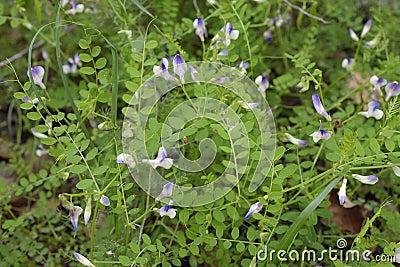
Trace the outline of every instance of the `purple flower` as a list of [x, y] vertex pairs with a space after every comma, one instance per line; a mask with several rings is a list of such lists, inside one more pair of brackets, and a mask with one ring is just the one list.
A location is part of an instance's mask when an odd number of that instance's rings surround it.
[[313, 137], [313, 141], [316, 143], [321, 139], [329, 140], [331, 136], [331, 133], [322, 129], [322, 124], [321, 120], [320, 123], [319, 130], [309, 135]]
[[371, 27], [372, 21], [372, 19], [369, 19], [365, 24], [362, 30], [361, 37], [362, 38], [368, 33]]
[[383, 112], [382, 110], [378, 109], [378, 108], [380, 105], [380, 103], [375, 101], [372, 101], [368, 103], [368, 111], [359, 112], [359, 114], [366, 117], [367, 118], [373, 117], [378, 120], [382, 118], [384, 113]]
[[288, 133], [285, 133], [286, 136], [290, 142], [298, 146], [307, 146], [307, 142], [304, 140], [298, 139], [294, 137]]
[[168, 69], [168, 64], [169, 66], [168, 59], [166, 58], [162, 58], [162, 62], [161, 67], [157, 66], [154, 66], [153, 68], [153, 72], [155, 75], [155, 77], [161, 77], [165, 79], [166, 80], [174, 80], [175, 78], [171, 75], [169, 74]]
[[346, 196], [346, 190], [347, 180], [348, 179], [344, 178], [338, 194], [339, 198], [339, 202], [342, 207], [345, 202]]
[[[36, 66], [31, 68], [33, 81], [34, 83], [35, 84], [39, 86], [43, 89], [47, 88], [46, 87], [43, 82], [43, 79], [45, 72], [44, 68], [41, 66]], [[27, 71], [27, 75], [29, 76], [29, 74]]]
[[385, 89], [386, 95], [386, 101], [391, 97], [400, 95], [400, 86], [397, 81], [395, 81], [386, 85]]
[[229, 21], [223, 28], [222, 26], [221, 32], [226, 36], [222, 37], [218, 34], [212, 40], [216, 42], [216, 48], [218, 48], [218, 43], [222, 41], [227, 48], [230, 44], [231, 40], [235, 40], [237, 39], [239, 35], [239, 31], [237, 30], [233, 30], [232, 24]]
[[196, 18], [193, 23], [193, 27], [196, 29], [195, 34], [199, 36], [202, 42], [204, 41], [204, 37], [207, 36], [207, 31], [204, 22], [202, 18]]
[[382, 94], [381, 87], [387, 84], [387, 80], [383, 78], [379, 78], [375, 75], [370, 78], [370, 82], [373, 86], [374, 84], [374, 90], [376, 90], [381, 96]]
[[104, 195], [102, 195], [100, 199], [100, 203], [105, 206], [110, 206], [110, 202], [108, 197]]
[[158, 200], [162, 200], [160, 199], [171, 197], [172, 195], [174, 184], [173, 182], [169, 182], [163, 186], [163, 190], [162, 191], [156, 199]]
[[62, 66], [63, 71], [65, 74], [69, 74], [69, 73], [73, 74], [78, 72], [78, 66], [81, 66], [82, 64], [82, 63], [79, 58], [79, 55], [76, 53], [75, 52], [74, 59], [70, 58], [68, 58], [67, 64]]
[[83, 211], [81, 207], [77, 206], [74, 206], [73, 208], [69, 210], [69, 214], [71, 223], [76, 233], [78, 230], [78, 222], [79, 216], [82, 212]]
[[380, 180], [379, 179], [376, 175], [362, 176], [364, 175], [353, 174], [352, 177], [365, 184], [371, 184], [371, 185], [376, 183]]
[[318, 114], [322, 115], [324, 117], [329, 121], [331, 121], [331, 117], [330, 116], [326, 111], [322, 104], [318, 95], [317, 94], [313, 94], [312, 97], [312, 99], [314, 107]]
[[96, 266], [87, 259], [87, 258], [80, 254], [76, 252], [73, 252], [74, 255], [77, 260], [85, 266], [91, 267], [95, 267]]
[[378, 45], [379, 38], [378, 34], [376, 37], [375, 35], [375, 38], [370, 41], [364, 43], [364, 45], [368, 47], [372, 47], [376, 46], [377, 43]]
[[173, 202], [172, 200], [171, 200], [168, 205], [162, 207], [158, 209], [155, 208], [154, 211], [157, 211], [160, 215], [161, 217], [166, 216], [170, 217], [172, 220], [176, 215], [176, 209], [172, 209], [171, 206]]
[[259, 90], [262, 94], [265, 94], [265, 92], [268, 88], [269, 87], [269, 83], [268, 79], [264, 76], [262, 75], [260, 75], [256, 77], [255, 82], [258, 86]]
[[263, 206], [264, 205], [260, 202], [255, 202], [257, 203], [252, 204], [249, 209], [249, 210], [245, 216], [244, 219], [246, 220], [251, 217], [254, 213], [256, 213], [260, 212]]
[[173, 159], [169, 158], [167, 158], [167, 153], [164, 147], [160, 147], [158, 151], [158, 154], [156, 159], [152, 160], [145, 160], [143, 161], [151, 166], [155, 169], [160, 166], [166, 169], [170, 169], [172, 167], [173, 163]]

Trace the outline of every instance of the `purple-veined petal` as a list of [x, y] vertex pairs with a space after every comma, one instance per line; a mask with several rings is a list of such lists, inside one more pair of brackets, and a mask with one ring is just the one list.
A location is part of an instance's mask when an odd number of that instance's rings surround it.
[[391, 97], [400, 95], [400, 86], [397, 81], [395, 81], [386, 85], [385, 89], [386, 95], [386, 101]]
[[322, 115], [324, 117], [329, 121], [331, 121], [331, 117], [329, 115], [326, 111], [322, 104], [318, 95], [317, 94], [313, 94], [312, 97], [313, 104], [318, 114]]
[[369, 19], [365, 24], [362, 30], [361, 37], [362, 38], [368, 33], [371, 27], [372, 21], [372, 19]]
[[316, 144], [320, 139], [329, 140], [331, 136], [331, 133], [322, 129], [322, 124], [321, 120], [320, 123], [319, 130], [309, 135], [313, 137], [313, 140]]
[[249, 210], [245, 216], [244, 219], [246, 220], [251, 217], [254, 213], [257, 213], [261, 211], [263, 206], [264, 205], [260, 202], [255, 202], [257, 203], [252, 204], [249, 209]]
[[379, 179], [376, 175], [362, 176], [364, 175], [353, 174], [352, 177], [365, 184], [371, 184], [371, 185], [376, 183], [380, 180]]
[[172, 220], [176, 215], [176, 209], [171, 208], [172, 202], [173, 204], [172, 200], [171, 200], [168, 205], [166, 205], [158, 209], [153, 209], [156, 211], [160, 214], [161, 217], [166, 216], [170, 217]]
[[285, 133], [286, 136], [290, 142], [296, 145], [301, 146], [307, 146], [307, 142], [304, 140], [298, 139], [294, 137], [290, 134], [289, 133]]
[[338, 193], [339, 201], [340, 205], [342, 205], [343, 206], [345, 202], [346, 196], [346, 190], [347, 180], [348, 179], [344, 178], [342, 184]]
[[96, 266], [87, 259], [87, 258], [80, 254], [76, 252], [73, 252], [74, 255], [77, 260], [85, 266], [91, 267], [95, 267]]
[[[44, 75], [45, 73], [45, 69], [41, 66], [35, 66], [31, 68], [33, 81], [34, 83], [35, 84], [39, 86], [43, 89], [47, 88], [46, 87], [43, 82]], [[29, 76], [29, 72], [27, 75]]]
[[193, 27], [196, 29], [195, 34], [199, 36], [202, 42], [203, 40], [204, 42], [204, 38], [207, 34], [207, 32], [204, 21], [202, 18], [196, 18], [193, 23]]
[[110, 202], [108, 197], [104, 195], [102, 195], [100, 199], [100, 203], [105, 206], [110, 206]]
[[144, 160], [144, 162], [148, 164], [154, 168], [155, 169], [158, 167], [162, 167], [166, 169], [170, 169], [173, 165], [173, 159], [169, 158], [167, 158], [167, 153], [164, 147], [160, 147], [158, 151], [158, 155], [157, 155], [156, 159], [152, 160]]
[[82, 212], [83, 211], [81, 207], [77, 206], [74, 206], [73, 208], [69, 210], [69, 212], [70, 220], [75, 232], [79, 231], [78, 230], [78, 222], [79, 216]]
[[126, 164], [130, 167], [132, 168], [135, 167], [136, 163], [133, 157], [129, 154], [125, 153], [122, 153], [118, 155], [116, 161], [119, 164]]
[[192, 80], [195, 82], [199, 82], [199, 81], [195, 76], [196, 73], [198, 73], [196, 69], [190, 64], [188, 64]]

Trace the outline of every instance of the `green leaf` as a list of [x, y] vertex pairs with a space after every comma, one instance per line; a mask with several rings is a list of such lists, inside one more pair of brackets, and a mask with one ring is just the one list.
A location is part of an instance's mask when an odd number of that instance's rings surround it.
[[85, 49], [89, 48], [89, 44], [87, 40], [83, 39], [80, 39], [78, 43], [80, 47], [80, 48], [85, 50]]
[[41, 119], [42, 117], [40, 113], [36, 112], [28, 112], [30, 113], [26, 113], [28, 114], [26, 115], [28, 119], [35, 121]]
[[81, 190], [86, 190], [92, 187], [93, 183], [93, 180], [89, 179], [84, 179], [86, 180], [83, 180], [76, 184], [76, 187]]
[[88, 54], [86, 53], [83, 53], [79, 54], [79, 57], [81, 61], [86, 62], [90, 62], [92, 61], [92, 57]]
[[21, 104], [20, 107], [21, 109], [28, 110], [32, 109], [33, 105], [32, 103], [25, 102]]
[[79, 69], [79, 72], [83, 74], [90, 75], [94, 74], [95, 72], [94, 68], [92, 67], [83, 67]]
[[101, 50], [101, 47], [99, 46], [95, 46], [91, 51], [91, 55], [94, 57], [96, 57], [100, 54]]
[[88, 161], [89, 161], [93, 159], [98, 153], [98, 148], [96, 147], [94, 148], [90, 151], [88, 153], [85, 158], [87, 162]]
[[158, 46], [158, 42], [154, 40], [151, 40], [147, 42], [146, 45], [146, 49], [153, 49], [157, 47]]
[[236, 227], [234, 227], [231, 232], [232, 237], [233, 239], [237, 239], [239, 236], [239, 229]]
[[75, 174], [79, 174], [84, 172], [85, 170], [86, 172], [86, 166], [84, 165], [75, 165], [71, 167], [70, 168], [70, 172]]
[[380, 145], [378, 141], [376, 139], [372, 138], [371, 140], [370, 138], [370, 143], [369, 145], [371, 149], [374, 153], [379, 154], [381, 153], [380, 149]]
[[23, 92], [16, 92], [15, 91], [14, 96], [16, 99], [21, 99], [25, 97], [27, 95]]
[[[308, 220], [312, 213], [326, 197], [337, 184], [342, 177], [339, 177], [330, 182], [318, 196], [306, 207], [296, 219], [290, 227], [286, 234], [281, 238], [276, 251], [283, 250], [288, 251], [290, 244], [292, 244], [296, 236], [302, 227]], [[274, 263], [277, 264], [279, 260], [277, 256], [274, 260]]]
[[107, 62], [106, 58], [102, 57], [102, 58], [97, 59], [95, 65], [96, 69], [101, 69], [105, 67], [107, 63]]
[[120, 261], [121, 265], [126, 266], [130, 266], [132, 263], [129, 257], [125, 256], [119, 256], [118, 259]]
[[52, 145], [56, 143], [57, 141], [55, 138], [51, 137], [46, 137], [48, 138], [41, 139], [41, 143], [47, 145]]
[[395, 148], [395, 144], [393, 140], [391, 139], [387, 139], [385, 142], [385, 146], [388, 151], [392, 152]]

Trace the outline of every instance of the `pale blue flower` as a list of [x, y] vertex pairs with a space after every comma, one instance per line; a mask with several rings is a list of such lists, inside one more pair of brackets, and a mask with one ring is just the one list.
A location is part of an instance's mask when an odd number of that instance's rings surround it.
[[348, 71], [352, 70], [355, 65], [355, 60], [352, 58], [345, 58], [344, 60], [343, 58], [342, 64], [342, 68], [346, 69]]
[[193, 27], [196, 29], [195, 33], [200, 37], [201, 41], [204, 41], [204, 37], [207, 36], [207, 32], [204, 21], [202, 18], [196, 18], [193, 23]]
[[171, 208], [173, 201], [171, 200], [168, 205], [166, 205], [158, 209], [154, 208], [156, 209], [153, 210], [159, 213], [161, 217], [166, 216], [170, 217], [172, 220], [176, 215], [176, 209]]
[[173, 188], [174, 188], [174, 184], [173, 182], [169, 182], [163, 186], [163, 190], [162, 191], [156, 199], [159, 200], [164, 199], [162, 198], [167, 198], [172, 196]]
[[104, 195], [102, 195], [100, 199], [100, 203], [105, 206], [110, 206], [110, 202], [108, 197]]
[[68, 10], [67, 9], [65, 13], [68, 14], [74, 15], [78, 13], [82, 13], [84, 10], [84, 5], [82, 4], [77, 4], [76, 0], [71, 2], [72, 8]]
[[341, 205], [343, 206], [344, 202], [345, 204], [346, 194], [346, 190], [347, 180], [348, 179], [344, 178], [338, 194], [340, 206]]
[[349, 31], [350, 36], [354, 41], [358, 42], [359, 40], [358, 36], [357, 35], [354, 31], [354, 30], [350, 28]]
[[268, 88], [269, 86], [269, 82], [267, 78], [263, 75], [260, 75], [256, 77], [255, 82], [258, 86], [259, 91], [263, 94], [265, 94], [265, 92]]
[[290, 142], [296, 145], [301, 146], [307, 146], [307, 142], [304, 140], [298, 139], [294, 137], [288, 133], [285, 133], [286, 136]]
[[188, 69], [187, 65], [184, 59], [178, 54], [176, 54], [173, 60], [174, 72], [176, 74], [180, 77], [181, 82], [184, 83], [184, 76], [186, 72]]
[[313, 94], [312, 97], [312, 99], [314, 107], [318, 114], [322, 115], [324, 117], [329, 121], [331, 121], [331, 117], [330, 116], [325, 109], [322, 104], [318, 95], [317, 94]]
[[[46, 87], [43, 82], [43, 80], [45, 72], [44, 68], [41, 66], [35, 66], [31, 68], [32, 73], [33, 83], [39, 86], [43, 89], [47, 88]], [[29, 73], [26, 74], [29, 76]]]
[[263, 207], [263, 204], [261, 202], [257, 202], [253, 204], [252, 204], [249, 209], [249, 210], [245, 216], [244, 219], [246, 220], [251, 217], [254, 213], [257, 213], [261, 211]]
[[136, 163], [133, 157], [129, 154], [125, 153], [122, 153], [118, 155], [116, 161], [119, 164], [126, 164], [130, 167], [132, 168], [135, 167]]
[[316, 144], [320, 139], [329, 140], [331, 136], [331, 133], [322, 129], [322, 124], [321, 120], [320, 123], [319, 130], [309, 135], [313, 137], [313, 140]]
[[78, 230], [78, 222], [79, 216], [82, 212], [83, 211], [82, 208], [78, 206], [75, 206], [69, 210], [69, 212], [70, 220], [75, 232], [79, 231]]
[[374, 90], [376, 90], [381, 96], [382, 94], [381, 87], [387, 84], [387, 80], [383, 78], [379, 78], [375, 75], [370, 78], [370, 83], [374, 86]]
[[400, 95], [400, 86], [397, 81], [395, 81], [386, 85], [385, 89], [386, 95], [386, 101], [391, 97]]
[[368, 103], [368, 111], [359, 112], [359, 114], [366, 117], [367, 118], [373, 117], [378, 120], [382, 118], [384, 114], [382, 110], [378, 109], [379, 105], [380, 107], [380, 103], [375, 101], [372, 101]]
[[76, 252], [73, 252], [74, 255], [77, 260], [85, 266], [91, 267], [95, 267], [96, 266], [87, 259], [87, 258], [80, 254]]
[[154, 168], [155, 169], [158, 167], [162, 167], [166, 169], [170, 169], [172, 167], [173, 163], [173, 159], [169, 158], [167, 158], [167, 153], [164, 147], [160, 147], [158, 151], [158, 154], [156, 159], [152, 160], [144, 160], [144, 162], [148, 164]]
[[379, 180], [379, 179], [376, 175], [372, 175], [366, 176], [356, 174], [352, 174], [352, 177], [365, 184], [376, 184]]
[[161, 67], [157, 66], [154, 66], [153, 68], [153, 72], [155, 75], [155, 77], [161, 77], [165, 79], [166, 80], [172, 80], [176, 79], [168, 72], [168, 67], [169, 63], [167, 58], [162, 58], [162, 62]]
[[365, 24], [362, 30], [361, 37], [362, 38], [369, 32], [371, 27], [372, 21], [372, 19], [369, 19]]

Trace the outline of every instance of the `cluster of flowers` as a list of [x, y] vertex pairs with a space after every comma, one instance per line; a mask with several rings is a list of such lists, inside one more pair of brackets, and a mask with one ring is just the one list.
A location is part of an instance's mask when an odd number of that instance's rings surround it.
[[269, 29], [265, 31], [264, 30], [263, 35], [265, 42], [270, 43], [272, 40], [272, 36], [273, 32], [276, 28], [280, 28], [284, 23], [285, 21], [285, 25], [290, 25], [291, 21], [291, 17], [290, 14], [286, 13], [285, 16], [285, 18], [283, 18], [281, 14], [279, 14], [275, 17], [271, 19], [268, 20], [268, 25], [267, 23], [268, 28]]
[[67, 4], [70, 4], [72, 6], [71, 9], [69, 9], [65, 11], [66, 14], [75, 15], [75, 14], [84, 12], [85, 7], [84, 6], [83, 4], [79, 4], [75, 1], [66, 0], [62, 0], [61, 2], [61, 6], [64, 8]]

